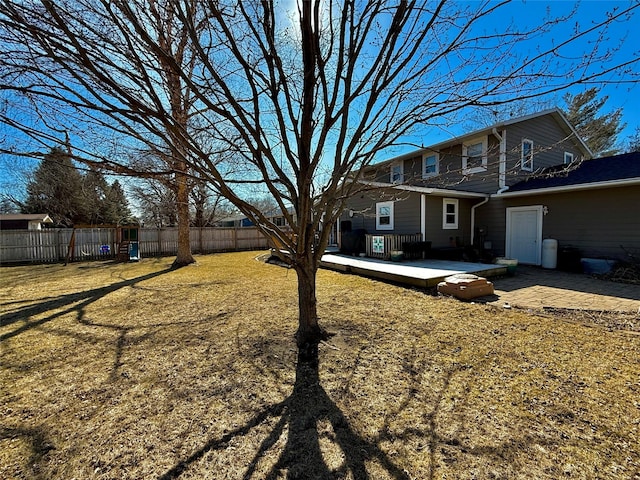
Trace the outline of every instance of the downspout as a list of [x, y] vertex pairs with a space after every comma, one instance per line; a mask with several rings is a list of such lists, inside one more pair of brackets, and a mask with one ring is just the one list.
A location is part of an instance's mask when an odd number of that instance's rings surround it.
[[506, 187], [506, 130], [503, 130], [501, 136], [495, 127], [492, 130], [493, 135], [498, 139], [500, 143], [499, 154], [499, 178], [498, 176], [499, 184], [499, 188], [498, 193], [509, 187]]
[[421, 215], [421, 229], [422, 241], [426, 241], [426, 194], [421, 194], [420, 217]]
[[489, 196], [486, 196], [480, 203], [476, 204], [471, 207], [471, 246], [475, 245], [474, 244], [475, 236], [475, 212], [476, 208], [487, 203], [489, 200]]

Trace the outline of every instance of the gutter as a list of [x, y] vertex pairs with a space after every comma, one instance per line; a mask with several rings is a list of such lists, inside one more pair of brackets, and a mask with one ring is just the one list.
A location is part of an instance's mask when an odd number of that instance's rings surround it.
[[561, 193], [575, 191], [596, 189], [622, 187], [640, 185], [640, 178], [634, 178], [630, 179], [625, 179], [610, 181], [596, 182], [583, 184], [579, 184], [535, 189], [509, 192], [504, 193], [501, 189], [490, 197], [495, 197], [499, 195], [502, 197], [517, 197], [535, 195], [539, 195], [551, 193]]
[[375, 188], [385, 188], [427, 194], [439, 195], [456, 198], [486, 198], [488, 194], [482, 193], [457, 190], [423, 187], [407, 185], [402, 185], [379, 182], [375, 182], [361, 180], [358, 182], [364, 185]]

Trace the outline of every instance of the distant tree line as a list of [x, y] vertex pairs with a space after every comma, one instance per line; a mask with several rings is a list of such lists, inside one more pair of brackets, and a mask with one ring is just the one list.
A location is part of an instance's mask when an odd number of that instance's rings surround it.
[[117, 179], [110, 184], [99, 170], [91, 169], [81, 172], [73, 163], [69, 154], [63, 148], [54, 148], [45, 155], [26, 186], [27, 195], [25, 201], [20, 203], [21, 213], [47, 213], [57, 226], [71, 227], [80, 224], [94, 225], [113, 224], [129, 224], [137, 221], [131, 214], [124, 189]]
[[[166, 227], [177, 227], [180, 222], [180, 214], [173, 180], [169, 178], [145, 178], [136, 180], [129, 188], [132, 200], [139, 207], [139, 220], [146, 226], [161, 228]], [[182, 220], [192, 227], [207, 227], [216, 226], [221, 219], [238, 213], [224, 198], [210, 190], [204, 182], [199, 181], [195, 176], [189, 179], [188, 187], [189, 193], [188, 198], [189, 208], [187, 217]]]

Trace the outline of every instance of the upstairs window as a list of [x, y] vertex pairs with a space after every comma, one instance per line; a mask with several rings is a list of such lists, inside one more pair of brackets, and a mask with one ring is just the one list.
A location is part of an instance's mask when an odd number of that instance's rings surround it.
[[436, 153], [426, 154], [423, 158], [423, 178], [427, 178], [432, 177], [438, 175], [439, 171], [439, 155]]
[[459, 211], [458, 209], [459, 205], [458, 203], [458, 199], [443, 198], [443, 222], [442, 229], [458, 229], [458, 215]]
[[521, 156], [521, 169], [525, 171], [529, 171], [529, 172], [533, 171], [533, 155], [534, 157], [533, 149], [533, 141], [526, 139], [522, 139]]
[[394, 226], [394, 215], [393, 202], [381, 202], [376, 204], [376, 230], [393, 230]]
[[390, 172], [390, 183], [401, 183], [404, 181], [403, 166], [403, 162], [399, 161], [401, 162], [396, 162], [391, 165]]
[[564, 152], [564, 164], [571, 164], [574, 160], [574, 154], [570, 152]]
[[476, 139], [463, 143], [462, 152], [463, 156], [462, 161], [462, 166], [463, 174], [469, 174], [483, 172], [487, 170], [487, 139], [485, 136], [484, 138]]

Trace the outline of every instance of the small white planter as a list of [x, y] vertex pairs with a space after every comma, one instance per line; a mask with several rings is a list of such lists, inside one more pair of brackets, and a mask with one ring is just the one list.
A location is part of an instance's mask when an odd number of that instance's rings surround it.
[[515, 274], [518, 263], [518, 259], [512, 259], [500, 257], [496, 259], [496, 264], [506, 266], [508, 274], [513, 275]]

